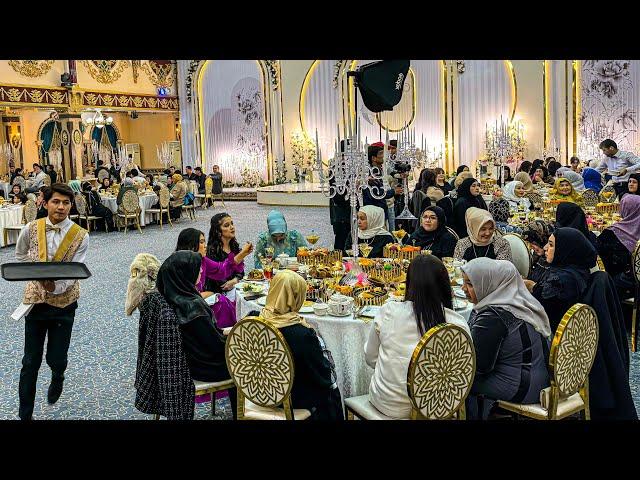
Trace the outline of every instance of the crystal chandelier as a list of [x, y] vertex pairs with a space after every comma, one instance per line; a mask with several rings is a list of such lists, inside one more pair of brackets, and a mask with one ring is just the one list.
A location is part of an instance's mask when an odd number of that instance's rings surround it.
[[101, 129], [106, 125], [111, 125], [113, 122], [113, 118], [110, 116], [105, 117], [99, 109], [95, 109], [97, 110], [91, 114], [90, 114], [83, 118], [83, 122], [88, 126], [94, 126]]

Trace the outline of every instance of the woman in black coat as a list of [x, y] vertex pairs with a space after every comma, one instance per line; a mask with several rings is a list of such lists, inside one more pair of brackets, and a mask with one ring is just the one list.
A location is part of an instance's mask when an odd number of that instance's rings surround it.
[[486, 203], [482, 197], [480, 191], [480, 184], [476, 179], [472, 178], [465, 179], [457, 190], [458, 197], [454, 207], [452, 219], [450, 225], [455, 231], [460, 238], [467, 237], [467, 227], [465, 217], [467, 209], [471, 207], [475, 207], [488, 210]]
[[108, 225], [113, 227], [113, 214], [110, 209], [109, 209], [102, 204], [99, 194], [92, 189], [92, 185], [88, 182], [84, 182], [82, 186], [84, 195], [87, 203], [88, 214], [92, 216], [101, 217], [105, 223], [105, 227]]
[[417, 246], [424, 250], [431, 250], [432, 254], [441, 259], [444, 257], [452, 257], [456, 246], [457, 240], [453, 234], [446, 229], [446, 217], [443, 209], [436, 206], [428, 206], [422, 212], [420, 219], [420, 223], [411, 236], [405, 237], [405, 244]]

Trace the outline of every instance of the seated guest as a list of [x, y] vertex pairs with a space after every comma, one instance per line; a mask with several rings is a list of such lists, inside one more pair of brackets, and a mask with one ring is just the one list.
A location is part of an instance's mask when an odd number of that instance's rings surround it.
[[205, 281], [209, 280], [224, 281], [236, 272], [246, 256], [253, 251], [252, 243], [247, 243], [235, 257], [228, 256], [222, 263], [212, 260], [206, 256], [206, 241], [204, 233], [194, 228], [186, 228], [179, 233], [176, 250], [188, 250], [199, 253], [202, 257], [202, 263], [199, 282], [195, 285], [197, 289], [205, 299], [211, 296], [217, 297], [215, 303], [211, 306], [216, 324], [220, 328], [232, 327], [236, 322], [236, 304], [223, 295], [204, 290]]
[[415, 191], [411, 199], [411, 211], [417, 216], [418, 212], [422, 212], [426, 206], [429, 206], [444, 198], [444, 191], [436, 186], [436, 175], [434, 171], [429, 169], [423, 169], [421, 173], [420, 178]]
[[532, 175], [531, 174], [532, 183], [537, 186], [545, 186], [551, 179], [551, 184], [553, 181], [549, 176], [547, 168], [542, 165], [536, 166], [536, 168]]
[[466, 172], [470, 173], [469, 167], [466, 165], [462, 164], [461, 163], [456, 170], [456, 175], [450, 182], [451, 185], [454, 185], [454, 189], [458, 187], [455, 187], [455, 181], [460, 174], [464, 172]]
[[11, 191], [9, 192], [8, 199], [12, 201], [15, 196], [19, 195], [24, 193], [20, 184], [15, 184], [11, 186]]
[[98, 193], [92, 189], [92, 185], [88, 182], [84, 182], [82, 185], [83, 190], [83, 194], [86, 200], [87, 206], [87, 214], [90, 216], [94, 216], [102, 218], [105, 225], [105, 231], [108, 226], [113, 226], [113, 215], [112, 211], [103, 205]]
[[[81, 181], [79, 180], [72, 180], [68, 182], [69, 187], [71, 188], [74, 193], [74, 199], [77, 193], [82, 193]], [[70, 215], [78, 215], [78, 213], [75, 202], [74, 200], [70, 211]]]
[[34, 178], [30, 180], [27, 180], [26, 184], [25, 193], [33, 193], [37, 192], [40, 187], [44, 185], [45, 179], [47, 175], [42, 169], [42, 168], [38, 163], [34, 163], [33, 168]]
[[369, 331], [369, 335], [364, 347], [366, 363], [375, 369], [369, 385], [369, 401], [383, 414], [396, 419], [408, 419], [411, 412], [411, 403], [407, 391], [407, 374], [413, 351], [424, 334], [437, 325], [448, 323], [455, 325], [470, 333], [466, 320], [452, 309], [452, 292], [449, 286], [449, 277], [443, 262], [431, 255], [420, 255], [413, 259], [407, 272], [405, 302], [388, 302], [378, 311]]
[[184, 179], [187, 181], [195, 180], [195, 172], [194, 174], [193, 169], [190, 165], [185, 168], [185, 172]]
[[440, 188], [438, 189], [442, 190], [443, 195], [447, 195], [451, 191], [454, 189], [446, 180], [445, 172], [441, 167], [437, 167], [433, 170], [436, 175], [436, 180], [435, 187]]
[[[462, 267], [465, 293], [474, 306], [469, 322], [476, 358], [476, 373], [470, 395], [467, 400], [469, 418], [485, 420], [495, 399], [524, 404], [538, 404], [541, 390], [549, 386], [547, 364], [551, 333], [549, 319], [543, 307], [528, 291], [515, 266], [511, 262], [477, 258]], [[485, 397], [480, 402], [478, 396]]]
[[629, 175], [628, 188], [628, 193], [630, 193], [636, 195], [640, 195], [639, 184], [640, 186], [640, 173], [633, 173]]
[[134, 183], [139, 183], [143, 184], [146, 180], [145, 176], [140, 175], [139, 171], [137, 169], [133, 168], [129, 173], [131, 174], [131, 177]]
[[[532, 161], [525, 160], [519, 166], [517, 174], [523, 172], [528, 175], [532, 165]], [[518, 179], [514, 177], [515, 181], [516, 180]]]
[[571, 170], [575, 173], [576, 173], [580, 174], [582, 169], [581, 164], [581, 163], [578, 157], [574, 156], [570, 159]]
[[522, 183], [525, 193], [530, 193], [534, 191], [534, 186], [530, 176], [525, 172], [524, 171], [520, 171], [515, 175], [514, 180]]
[[320, 340], [315, 331], [298, 313], [306, 298], [307, 283], [300, 275], [289, 270], [283, 270], [272, 278], [265, 305], [259, 316], [282, 333], [291, 351], [295, 368], [295, 376], [291, 393], [291, 402], [294, 409], [306, 409], [312, 411], [311, 420], [344, 420], [340, 393], [336, 383], [334, 368], [324, 354]]
[[277, 210], [272, 210], [267, 217], [267, 223], [268, 231], [262, 232], [258, 235], [258, 239], [256, 243], [256, 251], [254, 258], [255, 268], [260, 269], [262, 265], [258, 256], [260, 255], [265, 256], [265, 249], [269, 247], [273, 248], [274, 254], [274, 258], [283, 253], [290, 257], [296, 257], [297, 253], [299, 247], [306, 247], [307, 243], [304, 237], [296, 230], [288, 229], [286, 221], [282, 213]]
[[564, 202], [559, 204], [556, 210], [556, 228], [565, 227], [570, 227], [580, 231], [590, 242], [597, 249], [597, 238], [594, 233], [589, 230], [584, 210], [574, 203]]
[[173, 175], [171, 175], [167, 177], [166, 187], [171, 191], [175, 185], [175, 184], [173, 180]]
[[564, 227], [555, 230], [544, 249], [547, 261], [550, 265], [547, 273], [542, 280], [537, 283], [529, 280], [525, 282], [528, 288], [545, 309], [549, 318], [552, 330], [555, 331], [562, 318], [569, 308], [580, 301], [587, 288], [590, 275], [590, 269], [596, 265], [596, 250], [580, 231], [573, 228]]
[[577, 193], [581, 194], [585, 189], [584, 180], [580, 174], [571, 170], [563, 172], [562, 178], [566, 179], [572, 184], [573, 188]]
[[526, 210], [530, 210], [532, 206], [530, 199], [525, 196], [526, 194], [523, 183], [519, 181], [510, 182], [503, 187], [503, 198], [507, 200], [509, 203], [510, 208], [518, 209], [521, 204]]
[[455, 248], [454, 257], [460, 259], [469, 261], [475, 258], [484, 257], [512, 261], [512, 255], [510, 245], [503, 237], [495, 234], [496, 227], [495, 222], [492, 216], [487, 210], [472, 207], [467, 210], [466, 217], [466, 222], [468, 235], [458, 241]]
[[127, 316], [131, 316], [140, 305], [146, 295], [155, 290], [155, 284], [160, 264], [159, 260], [154, 255], [146, 253], [141, 253], [136, 256], [130, 267], [130, 278], [128, 282], [125, 306], [125, 312]]
[[170, 207], [169, 209], [172, 220], [180, 218], [186, 194], [187, 194], [187, 186], [182, 176], [178, 174], [173, 174], [172, 179], [175, 185], [171, 190], [171, 194]]
[[404, 238], [406, 244], [418, 246], [423, 250], [431, 250], [431, 254], [439, 258], [454, 256], [453, 255], [457, 240], [453, 234], [447, 230], [445, 213], [440, 207], [434, 206], [428, 206], [423, 211], [420, 217], [420, 223], [412, 234]]
[[[202, 259], [200, 254], [190, 251], [181, 250], [173, 253], [160, 267], [157, 278], [157, 290], [175, 313], [180, 329], [183, 347], [191, 376], [195, 380], [210, 382], [218, 382], [230, 378], [225, 359], [225, 337], [214, 321], [211, 309], [196, 288], [200, 274]], [[236, 418], [237, 397], [235, 389], [228, 389], [234, 418]]]
[[12, 200], [13, 204], [22, 204], [22, 205], [26, 204], [27, 200], [28, 200], [27, 196], [23, 193], [19, 193], [13, 196]]
[[24, 180], [24, 176], [22, 168], [19, 167], [14, 169], [11, 174], [9, 183], [13, 185], [14, 181], [14, 180], [16, 177], [20, 177]]
[[603, 187], [602, 180], [602, 175], [596, 170], [592, 168], [585, 168], [582, 173], [585, 188], [590, 189], [594, 191], [599, 194]]
[[552, 195], [552, 200], [559, 202], [571, 202], [581, 206], [583, 205], [583, 200], [582, 195], [576, 192], [569, 179], [562, 177], [556, 179], [554, 186], [556, 193]]
[[196, 167], [194, 172], [195, 176], [194, 180], [197, 182], [198, 186], [198, 193], [202, 194], [205, 193], [205, 185], [206, 175], [204, 175], [201, 167]]
[[[383, 250], [384, 246], [390, 243], [394, 243], [394, 238], [385, 228], [385, 223], [384, 212], [382, 208], [371, 205], [364, 205], [358, 212], [358, 244], [365, 243], [372, 247], [369, 258], [379, 258], [383, 257]], [[346, 247], [349, 248], [352, 244], [352, 237], [349, 231], [346, 242]]]
[[[510, 167], [509, 167], [505, 165], [503, 168], [504, 174], [504, 178], [503, 180], [500, 176], [498, 184], [502, 186], [509, 182], [513, 181], [514, 179], [512, 176]], [[502, 171], [499, 170], [499, 175], [502, 175]]]
[[633, 295], [632, 293], [634, 285], [631, 256], [640, 237], [640, 197], [636, 195], [625, 195], [620, 203], [620, 214], [622, 219], [603, 231], [597, 238], [597, 250], [603, 261], [606, 270], [613, 279], [619, 294], [620, 298], [627, 298]]
[[145, 179], [149, 186], [153, 186], [155, 183], [153, 176], [154, 175], [149, 174], [146, 174], [145, 177]]
[[[210, 221], [210, 228], [208, 236], [207, 253], [207, 257], [218, 262], [223, 262], [229, 257], [235, 257], [241, 250], [235, 235], [235, 228], [232, 217], [227, 212], [224, 212], [213, 215]], [[206, 280], [203, 290], [219, 293], [227, 292], [228, 295], [235, 298], [235, 285], [244, 277], [244, 263], [240, 263], [235, 269], [234, 273], [224, 280]]]
[[535, 283], [539, 282], [544, 278], [548, 271], [550, 266], [546, 259], [544, 248], [555, 228], [552, 224], [546, 222], [541, 220], [535, 220], [527, 225], [523, 231], [523, 237], [530, 245], [532, 252], [532, 265], [529, 274], [527, 278]]
[[475, 178], [467, 178], [457, 189], [457, 193], [458, 197], [453, 208], [453, 217], [450, 225], [458, 235], [460, 239], [467, 235], [466, 212], [469, 208], [475, 207], [480, 209], [487, 210], [487, 205], [481, 194], [480, 184]]
[[562, 166], [560, 163], [555, 160], [551, 160], [548, 164], [547, 166], [548, 170], [550, 183], [552, 186], [555, 181], [555, 178], [557, 174], [558, 168], [559, 170]]
[[493, 217], [496, 223], [496, 227], [502, 234], [513, 233], [522, 234], [522, 228], [508, 224], [511, 217], [510, 207], [509, 203], [505, 198], [495, 197], [490, 203], [488, 207], [488, 211]]
[[448, 226], [452, 226], [451, 224], [453, 220], [453, 210], [458, 197], [458, 193], [457, 190], [467, 178], [472, 178], [472, 174], [468, 171], [464, 171], [457, 176], [453, 181], [454, 187], [445, 197], [440, 200], [436, 201], [436, 205], [443, 209], [448, 222]]
[[36, 199], [36, 205], [38, 209], [37, 212], [36, 219], [44, 218], [48, 216], [48, 212], [45, 206], [44, 198], [45, 190], [50, 187], [44, 186], [40, 188], [38, 195]]
[[105, 191], [110, 188], [112, 187], [111, 179], [109, 178], [104, 178], [101, 183], [99, 189], [99, 191]]

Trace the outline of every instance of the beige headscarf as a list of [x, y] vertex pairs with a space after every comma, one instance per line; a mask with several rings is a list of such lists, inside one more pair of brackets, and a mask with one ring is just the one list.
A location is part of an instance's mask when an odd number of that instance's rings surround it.
[[358, 238], [363, 239], [370, 239], [378, 235], [388, 234], [388, 232], [385, 228], [385, 214], [382, 208], [372, 205], [364, 205], [358, 211], [364, 213], [367, 219], [367, 229], [365, 230], [358, 229]]
[[279, 272], [273, 277], [266, 300], [266, 303], [260, 314], [262, 318], [276, 328], [282, 328], [293, 325], [300, 324], [308, 328], [312, 328], [306, 322], [298, 313], [306, 298], [307, 287], [307, 283], [301, 276], [294, 272], [289, 270], [284, 270]]
[[160, 262], [154, 255], [146, 253], [141, 253], [136, 256], [130, 267], [131, 277], [128, 282], [126, 299], [125, 304], [125, 311], [126, 315], [131, 316], [146, 294], [154, 290], [156, 278], [160, 267]]
[[488, 222], [492, 222], [495, 229], [495, 221], [491, 213], [486, 210], [475, 207], [469, 207], [465, 214], [465, 220], [469, 237], [472, 243], [477, 246], [486, 246], [492, 243], [495, 238], [495, 233], [488, 241], [484, 242], [480, 241], [479, 237], [479, 233], [482, 227]]
[[179, 182], [183, 180], [183, 179], [182, 175], [176, 173], [172, 175], [172, 180], [174, 184]]
[[457, 175], [455, 180], [454, 181], [454, 187], [457, 189], [463, 182], [465, 180], [469, 178], [473, 178], [473, 176], [471, 172], [467, 171], [464, 171]]
[[534, 190], [534, 186], [532, 181], [529, 175], [525, 172], [519, 172], [514, 176], [514, 181], [518, 181], [522, 183], [524, 188], [525, 192], [528, 193], [532, 192]]

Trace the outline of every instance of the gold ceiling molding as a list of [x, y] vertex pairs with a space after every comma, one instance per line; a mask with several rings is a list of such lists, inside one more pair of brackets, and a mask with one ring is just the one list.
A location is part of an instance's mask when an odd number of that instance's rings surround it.
[[66, 107], [68, 103], [68, 93], [66, 89], [41, 87], [24, 86], [5, 84], [0, 84], [0, 103], [8, 103], [16, 105], [42, 106], [47, 107]]
[[121, 76], [124, 69], [130, 67], [130, 62], [126, 60], [82, 60], [81, 62], [91, 76], [93, 78], [100, 83], [108, 84], [117, 81]]
[[54, 64], [55, 60], [9, 60], [8, 63], [16, 72], [24, 76], [36, 78], [46, 74], [50, 71]]
[[160, 63], [153, 60], [149, 60], [146, 62], [141, 64], [139, 68], [144, 71], [152, 83], [157, 87], [169, 87], [174, 84], [175, 74], [174, 63]]

